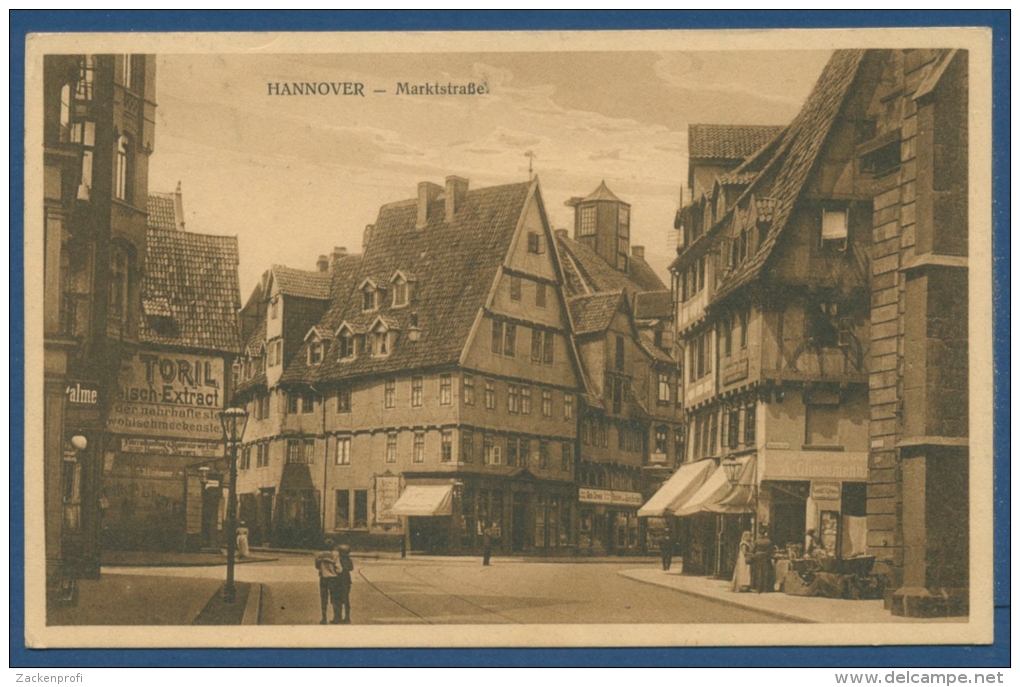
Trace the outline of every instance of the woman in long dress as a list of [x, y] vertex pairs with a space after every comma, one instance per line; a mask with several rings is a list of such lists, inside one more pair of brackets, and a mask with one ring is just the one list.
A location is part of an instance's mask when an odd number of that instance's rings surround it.
[[751, 583], [751, 567], [750, 562], [753, 551], [753, 545], [751, 531], [744, 531], [742, 535], [738, 550], [738, 554], [733, 576], [731, 587], [732, 592], [743, 592], [749, 590]]
[[250, 555], [249, 544], [249, 531], [245, 523], [241, 522], [236, 532], [237, 532], [236, 550], [239, 558], [246, 558]]
[[772, 558], [775, 548], [770, 539], [765, 525], [761, 525], [759, 529], [759, 535], [754, 547], [751, 575], [751, 587], [758, 593], [774, 592], [774, 573]]

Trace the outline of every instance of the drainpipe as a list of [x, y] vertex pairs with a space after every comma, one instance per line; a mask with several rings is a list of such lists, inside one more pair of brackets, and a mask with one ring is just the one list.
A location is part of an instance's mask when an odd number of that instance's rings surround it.
[[322, 393], [313, 385], [308, 385], [313, 393], [320, 396], [321, 400], [321, 418], [322, 432], [324, 439], [323, 484], [321, 515], [321, 528], [323, 539], [326, 534], [326, 522], [328, 491], [327, 487], [328, 473], [328, 448], [329, 438], [326, 432], [326, 395]]

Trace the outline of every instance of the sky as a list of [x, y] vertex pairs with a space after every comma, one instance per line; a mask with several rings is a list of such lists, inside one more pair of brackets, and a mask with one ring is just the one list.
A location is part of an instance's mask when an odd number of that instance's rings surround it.
[[[242, 301], [264, 271], [274, 264], [314, 270], [317, 256], [340, 246], [359, 252], [364, 226], [374, 222], [381, 204], [414, 197], [419, 180], [442, 184], [448, 174], [469, 178], [471, 188], [527, 181], [530, 150], [552, 228], [572, 228], [572, 209], [563, 205], [570, 196], [586, 196], [603, 180], [621, 199], [632, 204], [632, 245], [645, 245], [648, 262], [664, 277], [673, 255], [669, 234], [687, 171], [687, 128], [690, 123], [786, 124], [795, 116], [829, 57], [829, 51], [717, 52], [620, 52], [244, 55], [160, 55], [157, 60], [155, 149], [150, 159], [149, 190], [169, 192], [181, 181], [187, 231], [238, 236]], [[362, 82], [367, 97], [269, 96], [267, 82]], [[485, 83], [490, 92], [483, 96], [397, 96], [397, 82]]]

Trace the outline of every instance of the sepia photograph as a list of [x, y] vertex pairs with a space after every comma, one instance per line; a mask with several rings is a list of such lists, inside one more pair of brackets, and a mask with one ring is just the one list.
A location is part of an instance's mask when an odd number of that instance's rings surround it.
[[25, 636], [28, 647], [403, 647], [976, 644], [992, 642], [991, 33], [984, 29], [697, 31], [415, 34], [35, 34], [26, 54], [25, 273], [26, 297]]

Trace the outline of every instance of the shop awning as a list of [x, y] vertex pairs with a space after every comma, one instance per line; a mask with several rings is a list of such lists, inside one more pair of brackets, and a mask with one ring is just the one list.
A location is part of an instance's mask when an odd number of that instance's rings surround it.
[[684, 504], [704, 483], [715, 467], [714, 460], [706, 459], [682, 465], [637, 512], [638, 517], [661, 517], [672, 514], [672, 510]]
[[398, 516], [441, 516], [452, 515], [452, 484], [444, 485], [413, 485], [406, 488], [390, 510], [390, 514]]
[[674, 515], [684, 516], [702, 512], [736, 514], [753, 512], [753, 495], [752, 486], [754, 478], [754, 459], [751, 455], [736, 459], [742, 464], [740, 476], [736, 485], [731, 485], [727, 478], [725, 468], [720, 466], [710, 475], [701, 487], [691, 497], [687, 502], [672, 510]]

